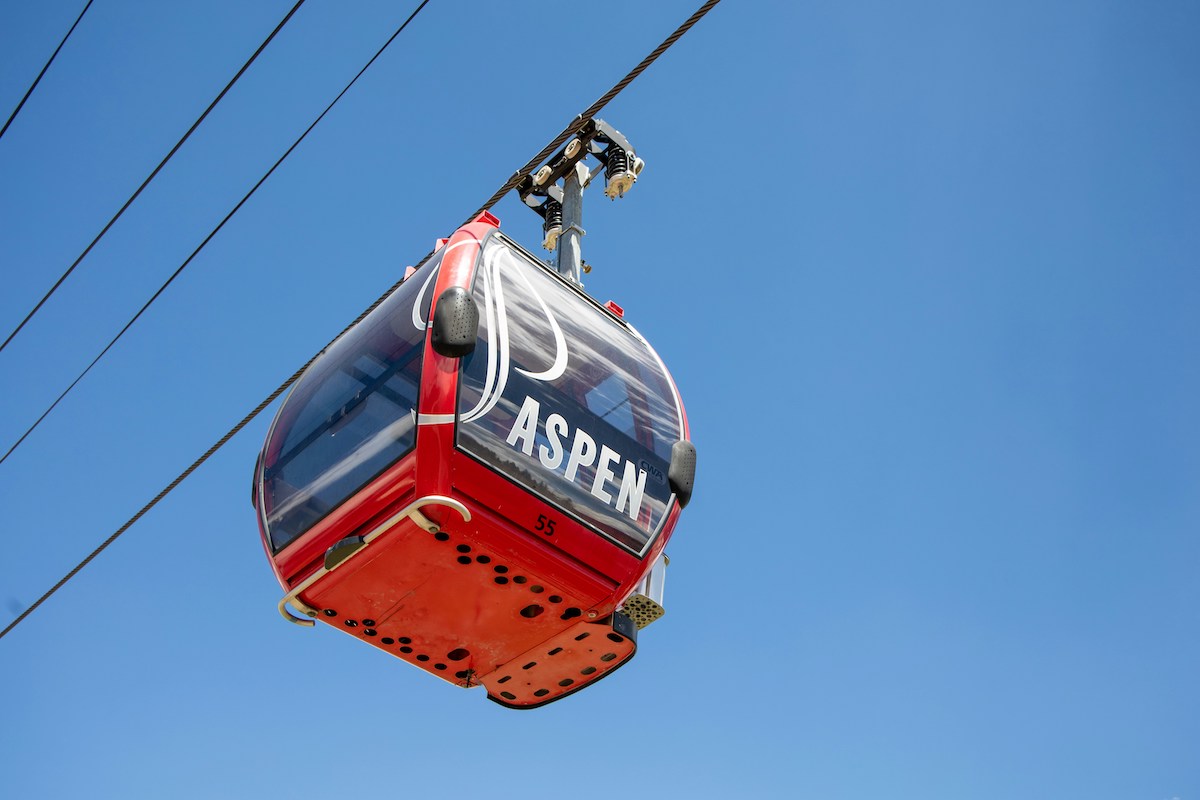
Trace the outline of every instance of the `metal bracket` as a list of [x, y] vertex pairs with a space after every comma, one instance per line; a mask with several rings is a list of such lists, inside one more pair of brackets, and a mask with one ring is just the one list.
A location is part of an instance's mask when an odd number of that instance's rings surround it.
[[665, 576], [669, 558], [663, 553], [655, 562], [649, 572], [646, 573], [630, 595], [622, 602], [621, 609], [641, 629], [662, 617], [665, 611], [662, 605], [665, 591]]
[[635, 182], [643, 164], [623, 135], [602, 120], [592, 118], [583, 121], [575, 135], [560, 151], [534, 172], [519, 181], [516, 188], [523, 203], [543, 217], [543, 248], [558, 251], [556, 270], [575, 284], [582, 286], [580, 275], [584, 271], [580, 249], [583, 190], [600, 170], [590, 171], [582, 161], [590, 155], [604, 167], [606, 182], [605, 194], [612, 199], [623, 195]]
[[[419, 511], [422, 507], [433, 505], [445, 506], [457, 512], [466, 523], [471, 520], [471, 513], [461, 502], [445, 496], [431, 495], [415, 501], [377, 526], [364, 536], [362, 546], [331, 568], [321, 567], [285, 595], [278, 603], [279, 613], [288, 621], [301, 626], [312, 627], [318, 612], [299, 599], [299, 595], [327, 574], [343, 566], [362, 554], [373, 540], [394, 527], [404, 519], [409, 519], [420, 528], [430, 533], [438, 533], [439, 526]], [[299, 611], [306, 617], [298, 617], [288, 611], [288, 605]]]
[[593, 155], [602, 164], [608, 166], [608, 148], [613, 145], [632, 156], [635, 152], [626, 138], [617, 130], [602, 120], [593, 118], [585, 121], [573, 138], [541, 168], [523, 178], [517, 185], [517, 191], [523, 202], [536, 210], [536, 206], [527, 199], [530, 195], [542, 197], [579, 162], [589, 155]]

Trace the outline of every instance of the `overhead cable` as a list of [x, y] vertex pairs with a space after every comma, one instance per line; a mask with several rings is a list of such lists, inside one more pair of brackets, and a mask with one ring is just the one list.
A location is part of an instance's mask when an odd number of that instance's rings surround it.
[[477, 212], [468, 218], [468, 222], [482, 212], [490, 209], [509, 191], [514, 188], [537, 167], [580, 130], [587, 120], [591, 119], [643, 72], [714, 7], [721, 0], [707, 0], [669, 36], [610, 89], [579, 115], [557, 136], [540, 151], [493, 194]]
[[[326, 346], [297, 370], [262, 402], [122, 526], [0, 632], [1, 639], [18, 625], [160, 501], [293, 384], [322, 353], [348, 331], [364, 319], [402, 284], [402, 280], [397, 282], [380, 296]], [[704, 4], [649, 55], [582, 114], [577, 117], [536, 156], [516, 173], [474, 214], [462, 223], [464, 224], [490, 208], [569, 138], [593, 115], [597, 113], [714, 7], [721, 0], [707, 0]], [[417, 266], [423, 265], [434, 254], [430, 252], [421, 259]]]
[[45, 74], [92, 4], [93, 0], [88, 0], [79, 15], [30, 86], [0, 130], [0, 137], [2, 137], [12, 123], [36, 88]]
[[298, 0], [290, 10], [191, 126], [102, 229], [40, 300], [0, 345], [1, 352], [33, 317], [119, 219], [213, 110], [303, 4], [306, 0]]
[[1, 465], [91, 370], [180, 274], [265, 182], [328, 113], [429, 1], [423, 0], [417, 8], [322, 112], [211, 231], [183, 262], [110, 341], [91, 362], [60, 394], [41, 415], [0, 458]]

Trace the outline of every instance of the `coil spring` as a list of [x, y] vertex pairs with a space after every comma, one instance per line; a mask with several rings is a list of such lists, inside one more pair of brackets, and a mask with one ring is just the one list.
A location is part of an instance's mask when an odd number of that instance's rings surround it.
[[544, 214], [543, 233], [545, 234], [555, 228], [561, 229], [563, 216], [562, 204], [558, 201], [548, 197], [543, 207]]
[[561, 202], [552, 198], [548, 198], [541, 208], [543, 219], [543, 231], [544, 237], [542, 243], [544, 249], [552, 251], [557, 247], [558, 239], [562, 230], [563, 211]]
[[608, 148], [605, 174], [607, 180], [611, 180], [614, 175], [622, 175], [630, 171], [628, 153], [614, 144]]

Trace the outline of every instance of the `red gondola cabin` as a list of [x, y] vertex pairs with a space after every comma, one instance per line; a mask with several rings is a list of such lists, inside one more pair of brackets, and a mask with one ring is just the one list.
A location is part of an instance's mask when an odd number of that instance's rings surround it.
[[492, 700], [516, 709], [539, 706], [582, 688], [627, 662], [635, 653], [637, 628], [662, 613], [650, 588], [663, 568], [662, 551], [692, 490], [695, 456], [679, 394], [662, 361], [612, 304], [603, 307], [501, 234], [496, 219], [485, 214], [462, 228], [376, 309], [323, 353], [300, 378], [275, 418], [256, 467], [254, 494], [264, 545], [286, 593], [279, 610], [302, 625], [317, 619], [460, 686], [485, 685]]

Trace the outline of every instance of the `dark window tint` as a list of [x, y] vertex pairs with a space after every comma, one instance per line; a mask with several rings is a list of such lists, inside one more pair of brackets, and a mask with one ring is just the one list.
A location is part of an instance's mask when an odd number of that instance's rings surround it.
[[671, 496], [666, 477], [672, 444], [679, 439], [679, 412], [672, 387], [655, 355], [643, 339], [496, 233], [485, 243], [473, 291], [480, 310], [480, 339], [474, 352], [463, 360], [459, 407], [458, 446], [633, 552], [641, 553], [664, 516]]
[[431, 294], [440, 256], [436, 257], [408, 280], [364, 320], [338, 340], [302, 375], [278, 414], [264, 449], [260, 506], [273, 547], [277, 550], [290, 543], [350, 496], [414, 447], [423, 346]]

